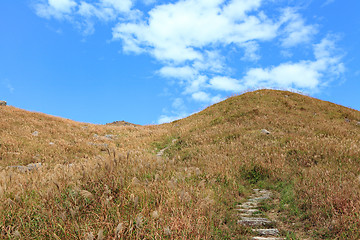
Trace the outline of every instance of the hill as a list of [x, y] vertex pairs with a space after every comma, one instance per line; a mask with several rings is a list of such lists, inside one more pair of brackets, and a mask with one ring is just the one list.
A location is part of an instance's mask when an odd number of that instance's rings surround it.
[[[0, 107], [0, 149], [1, 163], [0, 188], [1, 238], [18, 237], [28, 239], [47, 238], [63, 239], [103, 237], [107, 239], [122, 238], [132, 239], [147, 238], [198, 239], [248, 239], [252, 234], [248, 228], [236, 224], [238, 216], [233, 212], [234, 207], [250, 196], [252, 188], [266, 188], [274, 193], [273, 200], [262, 205], [263, 214], [271, 215], [275, 213], [283, 235], [291, 239], [359, 239], [360, 221], [359, 217], [360, 207], [360, 112], [334, 104], [290, 92], [269, 90], [260, 90], [227, 99], [187, 118], [170, 123], [156, 126], [101, 126], [75, 122], [38, 113], [32, 113], [11, 107]], [[28, 171], [8, 166], [26, 165], [30, 163], [42, 163], [41, 167]], [[155, 155], [163, 148], [162, 154]]]
[[111, 123], [107, 123], [106, 125], [121, 126], [139, 126], [139, 125], [124, 121], [124, 120], [120, 121], [115, 121]]

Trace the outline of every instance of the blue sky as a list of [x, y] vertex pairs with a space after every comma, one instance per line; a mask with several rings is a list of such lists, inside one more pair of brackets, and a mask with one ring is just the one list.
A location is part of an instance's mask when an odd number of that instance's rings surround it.
[[260, 88], [269, 88], [298, 90], [315, 97], [360, 110], [360, 4], [359, 0], [293, 0], [183, 0], [179, 1], [149, 0], [1, 0], [0, 8], [0, 100], [6, 100], [11, 105], [28, 110], [46, 113], [79, 121], [104, 124], [118, 119], [140, 124], [152, 124], [166, 122], [192, 114], [231, 95]]

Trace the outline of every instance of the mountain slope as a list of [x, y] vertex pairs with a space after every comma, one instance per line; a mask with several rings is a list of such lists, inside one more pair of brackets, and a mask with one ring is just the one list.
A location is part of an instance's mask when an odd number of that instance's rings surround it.
[[[239, 175], [253, 183], [268, 186], [282, 192], [280, 199], [280, 210], [286, 214], [287, 221], [304, 230], [315, 230], [313, 238], [336, 238], [355, 239], [359, 238], [360, 221], [358, 215], [360, 211], [360, 152], [360, 112], [337, 105], [294, 93], [279, 91], [261, 90], [228, 99], [186, 119], [173, 123], [173, 131], [179, 133], [181, 139], [171, 152], [171, 156], [179, 155], [182, 160], [188, 161], [195, 159], [203, 164], [203, 168], [214, 175], [225, 175], [228, 182], [236, 182]], [[261, 132], [263, 128], [272, 133], [266, 136]]]
[[[237, 217], [233, 210], [235, 205], [246, 200], [253, 188], [266, 188], [275, 192], [274, 201], [263, 206], [264, 214], [277, 213], [283, 236], [295, 239], [294, 234], [301, 238], [322, 239], [359, 239], [360, 185], [360, 112], [327, 102], [285, 91], [261, 90], [230, 98], [190, 117], [167, 124], [155, 126], [101, 126], [79, 123], [38, 113], [31, 113], [10, 107], [0, 107], [0, 150], [1, 162], [0, 185], [1, 237], [20, 236], [27, 239], [46, 238], [66, 239], [81, 238], [91, 239], [91, 235], [103, 234], [106, 239], [120, 238], [137, 239], [141, 238], [206, 239], [248, 239], [252, 234], [250, 230], [236, 224]], [[44, 163], [40, 169], [28, 172], [24, 172], [6, 166], [30, 164], [38, 162]], [[156, 155], [163, 148], [164, 156]], [[265, 128], [270, 134], [262, 133]]]

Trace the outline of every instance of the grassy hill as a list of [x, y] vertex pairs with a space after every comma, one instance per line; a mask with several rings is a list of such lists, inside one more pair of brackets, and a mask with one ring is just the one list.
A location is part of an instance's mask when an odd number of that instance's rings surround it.
[[[159, 126], [94, 125], [75, 122], [38, 113], [31, 113], [11, 107], [0, 107], [0, 238], [47, 239], [235, 239], [248, 239], [251, 234], [250, 230], [235, 223], [238, 218], [233, 209], [250, 195], [252, 188], [265, 188], [274, 191], [274, 200], [263, 206], [264, 215], [275, 212], [283, 234], [290, 239], [360, 239], [360, 112], [324, 101], [285, 91], [260, 90], [227, 99], [187, 118]], [[38, 170], [24, 171], [11, 166], [26, 165], [32, 163], [43, 163]], [[166, 147], [164, 156], [160, 157], [155, 154]], [[261, 129], [266, 129], [271, 134], [264, 134]]]

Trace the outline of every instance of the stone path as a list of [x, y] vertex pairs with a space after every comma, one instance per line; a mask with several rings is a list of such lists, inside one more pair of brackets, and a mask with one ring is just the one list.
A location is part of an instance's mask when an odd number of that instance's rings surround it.
[[279, 236], [280, 234], [279, 230], [273, 226], [277, 225], [275, 222], [267, 218], [261, 217], [261, 212], [257, 208], [260, 203], [265, 200], [271, 198], [271, 192], [267, 190], [253, 189], [255, 194], [252, 194], [248, 201], [237, 206], [237, 211], [240, 212], [241, 219], [237, 223], [246, 226], [251, 227], [253, 231], [257, 235], [251, 239], [258, 240], [281, 240], [286, 239]]

